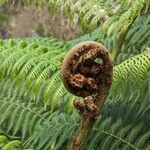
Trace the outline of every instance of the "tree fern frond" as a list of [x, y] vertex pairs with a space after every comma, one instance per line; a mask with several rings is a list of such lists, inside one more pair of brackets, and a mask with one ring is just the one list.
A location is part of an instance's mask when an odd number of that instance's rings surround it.
[[14, 149], [18, 150], [22, 150], [23, 148], [21, 141], [18, 140], [14, 140], [10, 142], [3, 147], [2, 150]]
[[[143, 41], [145, 44], [148, 40], [150, 35], [150, 33], [148, 29], [150, 28], [150, 22], [146, 23], [148, 24], [136, 26], [135, 30], [133, 27], [133, 32], [130, 33], [130, 31], [127, 37], [125, 42], [126, 44], [126, 48], [133, 46], [132, 47], [135, 45], [138, 49], [138, 47], [143, 45]], [[145, 18], [143, 21], [143, 22], [149, 19], [150, 18]], [[127, 45], [127, 41], [129, 41], [128, 43]]]
[[[37, 42], [37, 43], [27, 42], [31, 39], [22, 40], [16, 40], [27, 44], [25, 49], [26, 51], [24, 53], [24, 48], [19, 50], [18, 49], [14, 52], [10, 51], [10, 55], [7, 59], [7, 55], [6, 58], [2, 61], [6, 62], [5, 61], [10, 58], [14, 58], [14, 54], [17, 54], [21, 52], [21, 56], [19, 56], [19, 59], [13, 59], [13, 64], [12, 62], [10, 67], [8, 63], [4, 66], [8, 69], [10, 70], [6, 72], [7, 77], [11, 79], [11, 82], [8, 82], [8, 84], [5, 84], [6, 87], [3, 93], [8, 93], [4, 96], [10, 97], [13, 96], [14, 91], [19, 94], [16, 95], [18, 98], [25, 97], [31, 101], [36, 100], [36, 103], [42, 102], [44, 91], [44, 86], [49, 79], [50, 82], [52, 74], [59, 69], [56, 67], [60, 66], [60, 64], [63, 58], [66, 53], [63, 49], [64, 46], [62, 47], [63, 42], [58, 42], [54, 39], [45, 38], [47, 39]], [[52, 41], [50, 42], [56, 41], [56, 43], [52, 44], [52, 49], [50, 49], [44, 46], [39, 46], [39, 44], [38, 43], [42, 43], [42, 41], [44, 45], [46, 40], [47, 42]], [[58, 97], [59, 93], [57, 93], [54, 97], [54, 99], [53, 104], [55, 100], [57, 102], [56, 97]], [[63, 52], [60, 52], [57, 48], [63, 47], [62, 48]], [[18, 46], [14, 44], [13, 47], [17, 47]], [[30, 51], [26, 50], [32, 48], [32, 50]], [[12, 86], [9, 86], [10, 83], [13, 83]], [[5, 43], [9, 42], [6, 39]], [[62, 93], [63, 95], [63, 93], [60, 89], [60, 93]], [[4, 68], [0, 70], [4, 71]], [[17, 85], [13, 84], [17, 82]], [[32, 39], [31, 40], [35, 41], [36, 40]], [[10, 49], [8, 45], [8, 50]], [[4, 92], [6, 91], [11, 91], [9, 92]], [[16, 43], [15, 39], [14, 43]], [[36, 55], [35, 53], [36, 50]], [[56, 107], [56, 102], [55, 105]]]
[[[5, 120], [13, 116], [13, 113], [15, 113], [17, 117], [19, 114], [14, 112], [16, 112], [16, 107], [20, 107], [23, 109], [17, 109], [20, 111], [19, 115], [14, 122], [14, 125], [12, 127], [12, 132], [16, 133], [21, 130], [21, 137], [24, 142], [25, 147], [34, 147], [38, 150], [45, 148], [49, 148], [54, 144], [56, 148], [60, 148], [68, 149], [74, 132], [78, 124], [79, 117], [77, 113], [69, 114], [61, 113], [57, 111], [52, 114], [44, 109], [38, 108], [32, 103], [28, 104], [20, 100], [17, 102], [15, 98], [13, 99], [1, 100], [0, 103], [4, 103], [6, 105], [0, 105], [0, 110], [5, 112], [6, 114], [11, 107], [10, 115], [6, 115]], [[144, 94], [144, 98], [139, 97], [135, 103], [132, 109], [131, 108], [133, 101], [129, 101], [127, 96], [121, 97], [122, 101], [114, 101], [110, 103], [112, 104], [106, 103], [104, 108], [103, 113], [93, 130], [94, 138], [91, 139], [89, 143], [88, 148], [94, 149], [93, 144], [98, 148], [102, 148], [103, 149], [108, 146], [115, 148], [113, 149], [120, 147], [137, 148], [147, 147], [147, 141], [149, 141], [150, 136], [147, 132], [149, 126], [148, 119], [146, 122], [145, 118], [149, 111], [148, 111], [142, 115], [142, 113], [139, 114], [137, 118], [133, 119], [137, 111], [143, 107], [143, 103], [145, 103], [149, 97]], [[6, 110], [10, 102], [16, 104], [14, 110], [12, 106]], [[141, 138], [141, 145], [137, 146], [138, 142], [137, 137]], [[11, 121], [4, 127], [8, 130]], [[145, 93], [149, 94], [147, 86], [144, 89], [146, 90]], [[30, 134], [31, 136], [27, 139], [26, 135]], [[129, 90], [127, 86], [127, 94]], [[148, 85], [147, 81], [144, 82]], [[132, 110], [135, 110], [134, 114]], [[63, 132], [63, 138], [61, 137]], [[4, 116], [2, 115], [0, 118]]]
[[[147, 0], [141, 0], [143, 1], [137, 0], [133, 2], [133, 5], [132, 3], [130, 8], [129, 6], [127, 10], [122, 12], [123, 13], [115, 13], [118, 15], [114, 15], [108, 19], [107, 23], [104, 25], [104, 29], [102, 29], [102, 33], [103, 35], [106, 34], [108, 35], [113, 34], [113, 35], [117, 33], [122, 30], [123, 27], [127, 25], [132, 23], [139, 15], [140, 17], [140, 13], [143, 8], [147, 6], [146, 1]], [[119, 17], [115, 22], [114, 20], [118, 17]], [[111, 25], [109, 28], [110, 23]], [[114, 21], [114, 23], [111, 22]], [[105, 27], [106, 26], [108, 27]], [[108, 31], [110, 32], [107, 32]]]
[[0, 149], [3, 150], [10, 150], [8, 149], [14, 150], [12, 149], [18, 150], [22, 150], [23, 149], [23, 145], [22, 145], [21, 141], [12, 139], [8, 139], [8, 137], [4, 135], [1, 134], [0, 137]]
[[[125, 93], [120, 93], [120, 92], [113, 94], [115, 93], [110, 92], [110, 95], [109, 95], [103, 110], [103, 117], [106, 116], [114, 116], [117, 118], [122, 118], [122, 116], [124, 116], [123, 118], [125, 125], [126, 123], [131, 124], [134, 122], [137, 124], [142, 122], [145, 124], [145, 128], [146, 130], [149, 120], [147, 117], [148, 113], [149, 113], [150, 109], [148, 104], [150, 100], [149, 97], [150, 96], [148, 92], [150, 88], [148, 81], [149, 81], [149, 76], [144, 82], [142, 95], [141, 93], [140, 95], [138, 91], [139, 90], [137, 87], [133, 87], [135, 88], [131, 91], [129, 87], [130, 87], [129, 83], [127, 81], [126, 84]], [[119, 91], [119, 86], [118, 89]]]
[[21, 80], [25, 79], [30, 72], [33, 67], [37, 65], [38, 62], [39, 64], [40, 60], [38, 57], [34, 57], [30, 59], [23, 67], [20, 71], [19, 76], [18, 74], [19, 78], [17, 78]]
[[[119, 64], [129, 58], [138, 54], [139, 54], [150, 46], [148, 42], [149, 40], [149, 30], [148, 32], [149, 24], [149, 19], [150, 19], [148, 15], [144, 15], [146, 16], [141, 16], [140, 18], [136, 20], [130, 28], [128, 32], [124, 42], [122, 46], [119, 55], [118, 53], [117, 62], [115, 63]], [[110, 39], [114, 39], [115, 43], [116, 43], [115, 39], [117, 38], [115, 37]], [[110, 49], [114, 49], [112, 48], [116, 45], [112, 44], [114, 46], [110, 47]], [[100, 41], [102, 40], [100, 39], [99, 39]], [[104, 40], [105, 42], [105, 39]]]
[[54, 73], [54, 72], [58, 70], [57, 69], [52, 63], [51, 65], [44, 69], [41, 73], [37, 78], [35, 82], [35, 85], [33, 85], [33, 92], [36, 93], [36, 90], [37, 92], [40, 87], [42, 83], [42, 81], [48, 80]]
[[2, 135], [0, 135], [0, 148], [1, 148], [6, 144], [8, 143], [8, 138], [6, 136]]
[[[147, 129], [144, 133], [143, 130], [145, 127], [144, 123], [137, 124], [132, 121], [132, 124], [128, 124], [125, 120], [123, 121], [124, 118], [121, 119], [114, 115], [111, 119], [108, 115], [108, 117], [102, 117], [97, 123], [94, 129], [93, 128], [93, 133], [89, 142], [88, 143], [87, 148], [93, 150], [95, 146], [95, 148], [99, 149], [99, 148], [103, 149], [107, 149], [109, 147], [113, 147], [113, 149], [117, 149], [121, 147], [123, 148], [126, 147], [136, 149], [142, 148], [144, 145], [145, 149], [148, 145], [148, 141], [150, 137], [150, 136], [147, 132]], [[50, 128], [46, 128], [40, 132], [35, 133], [31, 138], [27, 140], [26, 145], [26, 146], [35, 145], [37, 146], [37, 149], [41, 149], [45, 147], [49, 148], [54, 142], [57, 148], [62, 148], [67, 149], [67, 144], [65, 143], [69, 143], [71, 139], [73, 132], [78, 125], [77, 121], [78, 116], [74, 117], [72, 115], [68, 118], [66, 114], [65, 115], [61, 113], [55, 119], [54, 115], [52, 121], [51, 119], [51, 124], [55, 124], [55, 126], [51, 125]], [[139, 138], [142, 139], [143, 145], [138, 146], [137, 142], [137, 137], [141, 137]], [[75, 122], [77, 123], [72, 123], [73, 119], [74, 119], [76, 118], [77, 120]], [[114, 119], [115, 118], [118, 120], [114, 121]], [[45, 136], [45, 138], [39, 138], [42, 137]], [[63, 132], [63, 137], [62, 135]]]
[[28, 73], [26, 84], [28, 84], [28, 86], [32, 84], [33, 80], [34, 80], [40, 75], [42, 71], [50, 65], [48, 61], [41, 61], [34, 67], [33, 68], [29, 74]]
[[14, 76], [14, 77], [19, 74], [20, 71], [23, 66], [26, 62], [28, 60], [32, 57], [36, 56], [36, 55], [31, 53], [29, 54], [25, 54], [16, 61], [12, 69], [12, 76]]
[[49, 83], [48, 85], [47, 83], [47, 88], [46, 86], [45, 91], [43, 97], [44, 102], [47, 103], [51, 97], [52, 94], [56, 88], [59, 88], [57, 87], [60, 82], [61, 82], [60, 75], [59, 71], [58, 71], [54, 74], [53, 75]]
[[[65, 147], [63, 148], [67, 147], [67, 144], [64, 144], [67, 142], [69, 147], [71, 139], [71, 137], [74, 131], [76, 126], [78, 126], [78, 124], [76, 123], [78, 119], [77, 118], [77, 114], [75, 113], [71, 114], [71, 116], [65, 115], [67, 114], [61, 114], [55, 113], [54, 112], [53, 117], [52, 119], [51, 117], [50, 126], [49, 128], [44, 128], [40, 133], [36, 132], [34, 135], [29, 138], [25, 144], [26, 147], [30, 147], [32, 145], [36, 145], [36, 149], [39, 150], [47, 147], [48, 150], [53, 143], [57, 143], [55, 145], [62, 148]], [[64, 133], [63, 139], [61, 138], [60, 133]], [[45, 138], [40, 138], [44, 135]], [[68, 134], [64, 134], [67, 132], [68, 132]], [[59, 145], [59, 141], [61, 142]], [[70, 121], [67, 120], [69, 119]], [[71, 129], [72, 127], [72, 131]]]
[[[18, 2], [24, 4], [33, 4], [37, 6], [39, 8], [46, 6], [49, 10], [54, 12], [55, 15], [60, 13], [60, 12], [65, 16], [70, 16], [70, 17], [72, 21], [77, 14], [78, 18], [77, 18], [83, 29], [85, 28], [89, 30], [92, 29], [96, 28], [99, 23], [100, 22], [104, 22], [107, 20], [108, 20], [106, 24], [104, 23], [103, 28], [104, 28], [101, 33], [104, 35], [109, 35], [117, 33], [121, 31], [124, 27], [125, 26], [131, 23], [139, 16], [141, 12], [144, 8], [148, 8], [150, 5], [148, 1], [148, 0], [125, 1], [117, 0], [119, 1], [109, 0], [104, 1], [90, 0], [91, 1], [83, 0], [76, 0], [78, 1], [72, 0], [67, 0], [63, 1], [59, 0], [55, 0], [44, 1], [46, 0], [34, 1], [22, 0]], [[109, 28], [110, 25], [110, 29]]]
[[[100, 132], [96, 134], [99, 134], [98, 138], [95, 144], [95, 142], [94, 142], [93, 146], [89, 144], [88, 146], [91, 146], [91, 149], [97, 148], [106, 149], [109, 147], [112, 147], [112, 149], [117, 149], [121, 147], [130, 149], [131, 148], [136, 150], [139, 149], [134, 143], [135, 142], [136, 144], [136, 140], [134, 136], [135, 135], [137, 136], [141, 130], [142, 127], [145, 127], [142, 124], [134, 126], [130, 126], [130, 125], [125, 127], [118, 131], [118, 124], [117, 122], [113, 124], [117, 126], [113, 129], [112, 128], [113, 127], [112, 124], [110, 129], [104, 127], [104, 129], [99, 129], [95, 128], [93, 129], [97, 132]], [[101, 142], [101, 138], [104, 139]], [[140, 137], [143, 138], [144, 136], [144, 135]], [[145, 147], [146, 147], [146, 145], [142, 145]], [[131, 133], [129, 132], [131, 129]], [[146, 139], [145, 143], [147, 141]], [[103, 138], [102, 137], [103, 135]], [[141, 145], [140, 146], [141, 148]]]
[[130, 58], [114, 68], [113, 88], [117, 86], [118, 84], [122, 86], [123, 86], [129, 75], [130, 75], [131, 81], [131, 85], [135, 83], [135, 79], [138, 78], [138, 86], [141, 86], [144, 78], [145, 78], [146, 75], [149, 69], [150, 65], [150, 51], [148, 50], [144, 52], [143, 53], [136, 56]]
[[[33, 103], [29, 103], [29, 104], [23, 102], [19, 100], [17, 101], [13, 98], [12, 98], [9, 100], [4, 98], [4, 99], [0, 101], [1, 104], [0, 109], [1, 114], [0, 118], [1, 118], [0, 124], [5, 124], [5, 129], [7, 127], [8, 132], [12, 132], [13, 136], [14, 135], [18, 134], [19, 130], [23, 135], [24, 138], [28, 131], [28, 134], [34, 132], [34, 127], [36, 126], [38, 127], [41, 123], [41, 121], [43, 125], [49, 126], [49, 124], [46, 119], [46, 118], [50, 116], [46, 115], [43, 114], [46, 113], [48, 114], [49, 113], [45, 111], [43, 107], [43, 109], [37, 108], [33, 108], [34, 104]], [[8, 118], [9, 119], [9, 123], [7, 124], [6, 125], [5, 122]], [[25, 117], [26, 115], [30, 118]], [[23, 129], [21, 132], [21, 128], [23, 128]], [[38, 120], [38, 124], [37, 122]], [[26, 119], [28, 120], [25, 120]], [[28, 126], [25, 126], [26, 125]]]
[[[12, 67], [13, 63], [17, 60], [24, 54], [22, 50], [21, 51], [17, 51], [5, 59], [1, 66], [0, 70], [4, 71], [3, 72], [3, 73], [0, 73], [1, 74], [3, 74], [5, 72], [7, 67], [10, 66]], [[10, 67], [9, 71], [11, 69]], [[8, 74], [7, 72], [6, 76]]]
[[51, 108], [53, 112], [54, 108], [60, 103], [58, 103], [63, 97], [67, 92], [67, 91], [63, 84], [61, 83], [59, 87], [59, 89], [58, 87], [52, 96], [51, 100], [52, 98], [51, 103]]

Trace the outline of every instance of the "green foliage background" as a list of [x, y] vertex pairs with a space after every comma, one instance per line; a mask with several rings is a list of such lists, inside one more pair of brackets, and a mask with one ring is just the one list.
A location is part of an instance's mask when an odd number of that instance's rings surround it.
[[[102, 114], [97, 121], [94, 127], [89, 141], [87, 147], [88, 150], [96, 150], [100, 149], [105, 150], [109, 149], [113, 150], [120, 149], [128, 150], [133, 149], [150, 150], [150, 119], [149, 115], [150, 111], [150, 44], [150, 16], [145, 11], [149, 9], [150, 3], [146, 0], [137, 0], [133, 1], [127, 0], [109, 0], [105, 1], [67, 0], [63, 2], [59, 0], [52, 0], [46, 1], [42, 0], [36, 1], [24, 0], [17, 2], [7, 0], [14, 5], [28, 5], [32, 4], [37, 5], [37, 9], [42, 9], [45, 5], [56, 14], [61, 12], [64, 16], [69, 14], [72, 21], [75, 14], [78, 14], [78, 19], [79, 23], [83, 29], [88, 29], [89, 33], [69, 41], [65, 41], [59, 40], [53, 37], [44, 38], [40, 37], [33, 38], [0, 40], [0, 131], [0, 148], [4, 150], [34, 149], [37, 150], [53, 150], [58, 149], [65, 150], [70, 149], [72, 137], [79, 124], [80, 119], [78, 114], [72, 104], [73, 100], [77, 98], [71, 94], [65, 89], [61, 80], [59, 71], [64, 57], [70, 48], [76, 44], [82, 41], [92, 40], [100, 42], [113, 54], [116, 49], [118, 42], [122, 42], [114, 67], [113, 83], [109, 94], [103, 109]], [[119, 41], [122, 31], [129, 26], [123, 41]]]

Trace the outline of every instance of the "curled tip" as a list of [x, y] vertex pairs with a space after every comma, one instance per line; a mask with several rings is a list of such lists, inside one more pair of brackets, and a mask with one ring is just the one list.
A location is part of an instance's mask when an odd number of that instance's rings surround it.
[[103, 86], [110, 88], [112, 81], [112, 76], [113, 64], [111, 59], [110, 54], [104, 46], [96, 42], [92, 41], [87, 41], [80, 43], [75, 46], [69, 51], [67, 55], [64, 59], [61, 69], [61, 74], [63, 82], [66, 88], [73, 94], [79, 96], [86, 97], [90, 95], [98, 93], [98, 92]]

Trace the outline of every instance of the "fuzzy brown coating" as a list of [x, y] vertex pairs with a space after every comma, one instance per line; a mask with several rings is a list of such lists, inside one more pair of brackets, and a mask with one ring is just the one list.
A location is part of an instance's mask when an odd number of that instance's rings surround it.
[[[73, 94], [79, 96], [86, 97], [90, 95], [98, 93], [99, 90], [104, 86], [110, 87], [110, 86], [112, 82], [112, 72], [113, 64], [109, 53], [104, 46], [96, 42], [92, 41], [86, 41], [81, 43], [80, 43], [75, 46], [69, 51], [67, 55], [64, 59], [63, 64], [61, 68], [61, 74], [63, 82], [66, 88]], [[94, 60], [99, 59], [103, 61], [99, 63], [98, 63]]]

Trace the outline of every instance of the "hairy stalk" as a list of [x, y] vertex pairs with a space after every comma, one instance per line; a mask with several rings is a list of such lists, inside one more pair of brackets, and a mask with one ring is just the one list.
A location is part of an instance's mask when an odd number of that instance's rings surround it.
[[120, 52], [125, 39], [130, 27], [131, 27], [132, 24], [128, 24], [128, 26], [127, 24], [121, 32], [116, 42], [116, 44], [112, 51], [112, 55], [111, 53], [112, 56], [112, 58], [114, 65], [116, 63], [117, 57]]
[[78, 96], [82, 96], [85, 100], [82, 102], [78, 100], [74, 100], [74, 107], [78, 110], [81, 117], [81, 124], [75, 135], [73, 139], [72, 146], [72, 150], [84, 150], [89, 137], [97, 118], [100, 114], [104, 103], [108, 94], [108, 92], [112, 82], [112, 67], [113, 67], [109, 52], [100, 44], [96, 42], [91, 41], [87, 41], [76, 45], [77, 46], [73, 47], [65, 58], [61, 69], [61, 74], [63, 82], [66, 88], [73, 94]]
[[[104, 87], [105, 88], [101, 88], [101, 92], [100, 90], [99, 93], [95, 98], [95, 110], [93, 107], [93, 110], [89, 111], [89, 107], [93, 104], [86, 105], [88, 104], [84, 104], [84, 111], [81, 111], [80, 116], [81, 114], [82, 121], [81, 119], [81, 124], [75, 136], [74, 135], [74, 139], [72, 145], [72, 150], [84, 150], [87, 142], [88, 142], [90, 134], [97, 119], [97, 118], [101, 113], [103, 105], [107, 97], [109, 89], [108, 91], [108, 89]], [[89, 103], [91, 103], [90, 101]]]

